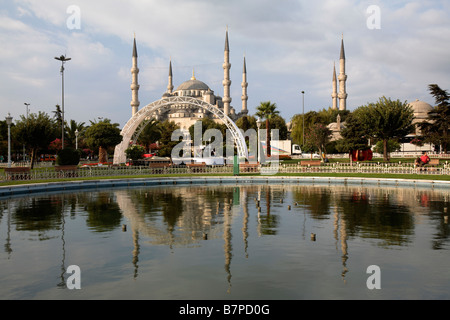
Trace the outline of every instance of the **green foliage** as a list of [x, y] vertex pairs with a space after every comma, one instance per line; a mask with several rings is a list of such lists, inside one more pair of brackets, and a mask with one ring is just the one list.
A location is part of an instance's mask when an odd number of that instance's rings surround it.
[[[152, 144], [158, 141], [161, 137], [161, 131], [162, 129], [159, 121], [152, 118], [152, 119], [141, 124], [144, 127], [141, 133], [138, 138], [137, 142], [142, 145], [146, 147], [144, 148], [149, 148], [151, 144]], [[138, 128], [139, 131], [142, 128]]]
[[84, 140], [87, 145], [92, 149], [97, 149], [101, 147], [106, 148], [115, 146], [122, 141], [122, 136], [118, 127], [118, 124], [112, 124], [108, 121], [103, 121], [98, 123], [94, 123], [88, 128], [86, 130], [84, 134]]
[[336, 122], [338, 114], [341, 118], [341, 122], [346, 121], [346, 117], [350, 115], [350, 111], [346, 110], [345, 111], [329, 109], [323, 109], [318, 112], [314, 111], [310, 111], [304, 114], [304, 118], [305, 130], [303, 130], [303, 114], [298, 114], [294, 115], [291, 119], [291, 136], [294, 143], [302, 145], [303, 143], [302, 139], [303, 135], [303, 132], [306, 132], [313, 124], [320, 123], [326, 125], [331, 123]]
[[50, 143], [55, 139], [56, 131], [56, 126], [54, 122], [46, 112], [40, 112], [37, 114], [33, 113], [29, 114], [28, 118], [22, 115], [20, 120], [16, 124], [12, 130], [12, 134], [15, 140], [20, 143], [31, 149], [31, 167], [33, 168], [34, 161], [37, 153], [42, 149], [46, 149]]
[[[270, 121], [269, 124], [269, 129], [271, 130], [278, 129], [279, 131], [279, 140], [286, 140], [288, 137], [288, 131], [285, 119], [278, 115], [273, 115], [275, 116], [272, 116]], [[266, 129], [266, 123], [263, 122], [261, 125], [261, 129]]]
[[[387, 152], [389, 153], [399, 151], [401, 150], [401, 146], [399, 142], [395, 140], [391, 139], [387, 141]], [[384, 149], [383, 141], [378, 141], [375, 146], [373, 150], [374, 152], [379, 153], [383, 153]]]
[[271, 118], [279, 114], [279, 111], [275, 109], [277, 108], [276, 104], [269, 101], [265, 101], [267, 102], [261, 102], [259, 106], [257, 107], [257, 111], [256, 116], [262, 119], [266, 119], [270, 121]]
[[348, 115], [346, 119], [346, 123], [345, 127], [341, 131], [342, 139], [338, 140], [336, 144], [336, 149], [340, 152], [350, 152], [354, 150], [364, 150], [368, 148], [369, 138], [369, 119], [367, 118], [368, 114], [366, 105], [358, 108]]
[[76, 131], [78, 131], [78, 145], [79, 149], [80, 147], [84, 143], [83, 139], [84, 135], [84, 132], [86, 128], [84, 122], [78, 123], [74, 120], [70, 120], [68, 124], [66, 121], [65, 130], [66, 131], [65, 138], [65, 144], [67, 143], [68, 146], [75, 148], [77, 140]]
[[56, 164], [59, 165], [78, 165], [80, 158], [80, 153], [79, 151], [74, 149], [75, 148], [66, 147], [58, 152], [56, 160]]
[[238, 119], [236, 122], [237, 127], [241, 129], [245, 132], [250, 129], [258, 130], [257, 125], [256, 119], [254, 116], [250, 116], [246, 115]]
[[308, 129], [305, 133], [305, 149], [319, 151], [319, 154], [322, 155], [322, 152], [326, 153], [326, 144], [329, 143], [331, 136], [331, 130], [325, 125], [320, 123], [316, 123]]
[[139, 145], [133, 145], [126, 149], [125, 151], [127, 158], [132, 159], [133, 161], [137, 160], [142, 159], [144, 154], [145, 154], [145, 149], [143, 146]]
[[450, 143], [450, 135], [449, 131], [450, 125], [450, 96], [448, 92], [442, 89], [436, 84], [431, 84], [429, 87], [430, 94], [434, 96], [436, 104], [432, 112], [429, 113], [427, 121], [423, 122], [419, 126], [425, 139], [424, 142], [425, 142], [443, 146], [443, 152], [447, 153]]
[[351, 114], [347, 116], [346, 123], [346, 127], [341, 133], [343, 140], [339, 144], [338, 148], [343, 151], [362, 150], [367, 146], [369, 139], [373, 142], [382, 141], [383, 145], [383, 157], [386, 162], [388, 159], [388, 140], [393, 139], [399, 141], [411, 132], [414, 128], [413, 123], [414, 115], [413, 111], [407, 102], [402, 102], [398, 100], [394, 101], [385, 97], [381, 97], [376, 103], [371, 103], [365, 106], [360, 107]]
[[170, 157], [171, 155], [172, 149], [181, 141], [181, 137], [180, 139], [176, 141], [172, 141], [172, 134], [175, 130], [179, 129], [179, 126], [174, 123], [176, 122], [172, 122], [168, 120], [165, 121], [160, 123], [159, 125], [161, 129], [161, 137], [159, 141], [160, 143], [160, 149], [158, 153], [159, 156], [164, 157]]
[[[226, 137], [226, 130], [227, 128], [225, 124], [215, 122], [214, 120], [208, 118], [204, 118], [202, 119], [197, 121], [197, 123], [201, 123], [202, 133], [201, 131], [202, 137], [197, 137], [199, 142], [207, 130], [212, 129], [216, 129], [220, 131], [224, 140]], [[195, 130], [194, 132], [195, 125], [193, 125], [189, 127], [189, 132], [192, 140], [195, 136]]]

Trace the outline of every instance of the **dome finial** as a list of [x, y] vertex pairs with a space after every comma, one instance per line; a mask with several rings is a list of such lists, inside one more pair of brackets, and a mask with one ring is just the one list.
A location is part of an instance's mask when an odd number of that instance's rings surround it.
[[196, 80], [195, 75], [195, 71], [193, 67], [192, 76], [191, 80]]

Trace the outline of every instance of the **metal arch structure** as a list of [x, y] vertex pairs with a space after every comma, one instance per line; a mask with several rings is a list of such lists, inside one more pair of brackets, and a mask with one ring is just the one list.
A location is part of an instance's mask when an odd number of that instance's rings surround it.
[[149, 104], [135, 113], [133, 117], [127, 122], [121, 132], [123, 138], [121, 143], [115, 147], [114, 158], [114, 164], [126, 163], [126, 156], [125, 151], [129, 146], [131, 142], [137, 140], [140, 132], [136, 132], [141, 124], [157, 110], [173, 104], [182, 105], [192, 105], [207, 110], [219, 118], [226, 126], [231, 133], [238, 152], [239, 158], [248, 158], [248, 151], [244, 137], [241, 131], [231, 119], [215, 106], [201, 100], [191, 97], [184, 96], [180, 97], [170, 97], [161, 99]]

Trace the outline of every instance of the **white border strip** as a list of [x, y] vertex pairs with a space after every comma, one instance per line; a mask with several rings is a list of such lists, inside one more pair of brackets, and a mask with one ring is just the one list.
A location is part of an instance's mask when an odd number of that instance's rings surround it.
[[91, 189], [146, 186], [171, 185], [210, 184], [264, 184], [268, 183], [275, 184], [297, 184], [302, 185], [306, 184], [319, 185], [344, 185], [393, 186], [403, 188], [450, 188], [450, 181], [430, 180], [400, 179], [391, 179], [344, 177], [303, 177], [281, 176], [261, 176], [251, 177], [239, 176], [235, 177], [221, 176], [216, 177], [183, 177], [145, 178], [113, 179], [107, 179], [80, 181], [58, 182], [29, 184], [5, 186], [0, 186], [0, 197], [4, 197], [40, 193], [68, 191], [79, 191]]

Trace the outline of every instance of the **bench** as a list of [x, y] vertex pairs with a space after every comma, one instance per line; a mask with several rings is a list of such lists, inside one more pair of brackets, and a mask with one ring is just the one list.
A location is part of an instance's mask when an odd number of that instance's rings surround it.
[[67, 178], [78, 177], [78, 166], [76, 165], [60, 165], [54, 167], [55, 171], [58, 172], [58, 177], [61, 178]]
[[169, 163], [150, 163], [149, 166], [151, 168], [164, 168], [169, 167], [172, 165]]
[[304, 160], [300, 161], [301, 166], [320, 166], [321, 164], [321, 160]]
[[5, 168], [5, 171], [7, 180], [30, 180], [31, 178], [31, 169], [28, 167], [14, 167], [10, 168]]
[[200, 163], [196, 163], [186, 164], [186, 166], [190, 169], [192, 173], [197, 173], [204, 172], [204, 170], [206, 167], [206, 163], [204, 162]]
[[258, 172], [258, 167], [260, 166], [256, 163], [254, 164], [246, 163], [244, 164], [240, 164], [239, 167], [240, 172]]
[[428, 162], [429, 163], [425, 165], [429, 166], [435, 166], [439, 165], [439, 161], [441, 160], [438, 159], [430, 159], [430, 161]]

